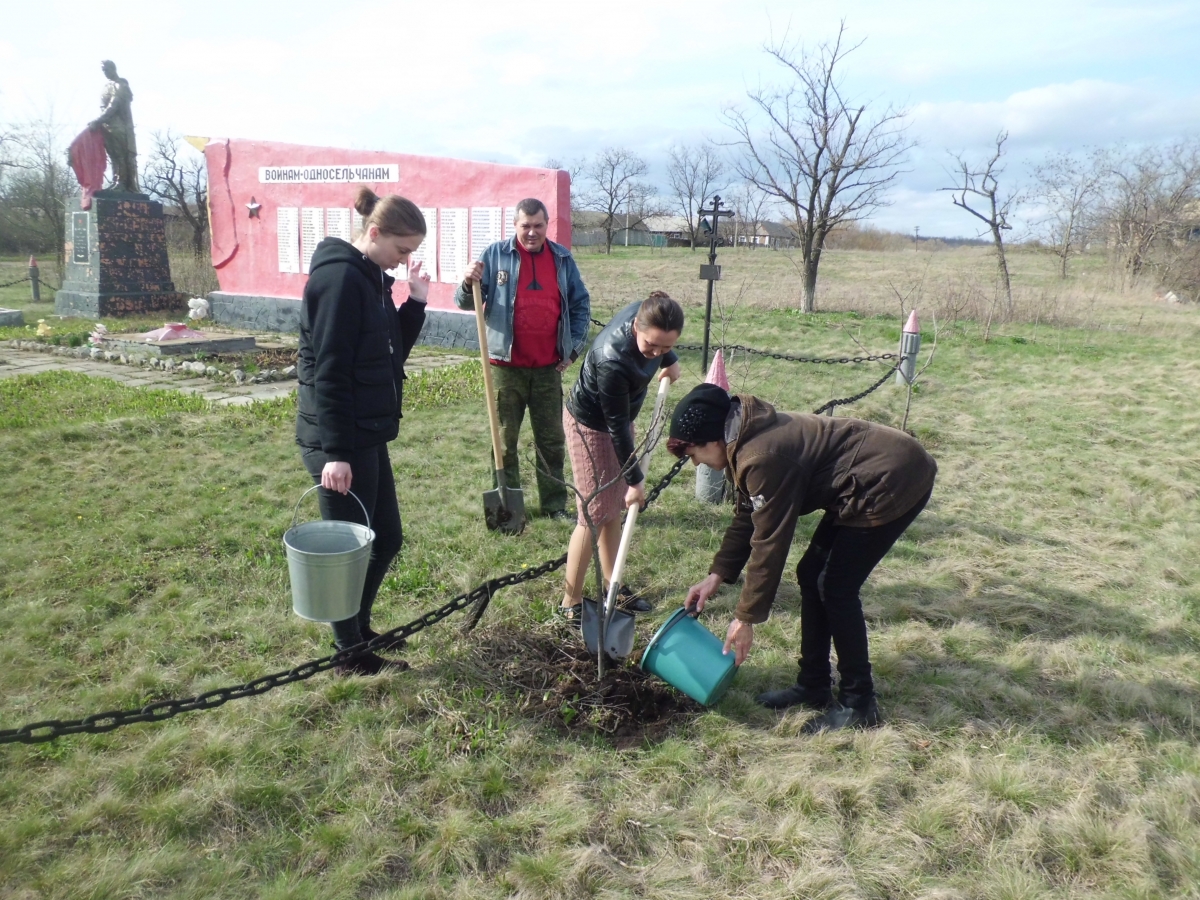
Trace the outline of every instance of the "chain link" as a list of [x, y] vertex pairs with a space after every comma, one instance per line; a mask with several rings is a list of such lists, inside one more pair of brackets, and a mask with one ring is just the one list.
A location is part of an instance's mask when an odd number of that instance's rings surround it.
[[[895, 353], [889, 353], [850, 357], [839, 357], [823, 358], [799, 356], [762, 350], [738, 344], [722, 344], [720, 345], [710, 345], [710, 349], [737, 350], [743, 352], [779, 360], [813, 364], [855, 364], [867, 362], [886, 361], [901, 358]], [[673, 348], [691, 351], [703, 351], [703, 345], [676, 343]], [[605, 324], [593, 318], [591, 323], [603, 328]]]
[[[48, 742], [62, 736], [82, 733], [97, 734], [135, 723], [164, 721], [186, 712], [214, 709], [230, 701], [259, 695], [282, 686], [305, 680], [339, 665], [417, 634], [459, 611], [474, 604], [468, 623], [471, 627], [479, 621], [491, 598], [499, 589], [535, 580], [553, 572], [566, 564], [566, 554], [528, 569], [494, 578], [407, 623], [360, 644], [341, 650], [334, 654], [304, 663], [291, 669], [267, 675], [241, 685], [218, 688], [190, 698], [161, 700], [139, 708], [98, 713], [76, 720], [47, 720], [33, 723], [14, 729], [0, 730], [0, 744], [19, 743], [31, 744]], [[647, 496], [644, 509], [657, 499], [683, 467], [686, 457], [677, 463]]]
[[849, 397], [831, 400], [814, 410], [814, 414], [820, 415], [828, 411], [832, 415], [832, 410], [836, 407], [850, 404], [864, 398], [872, 393], [888, 381], [891, 377], [901, 366], [902, 361], [892, 366], [879, 380], [863, 391]]
[[23, 277], [11, 282], [0, 284], [0, 289], [1, 289], [17, 285], [29, 280], [29, 276], [27, 275]]

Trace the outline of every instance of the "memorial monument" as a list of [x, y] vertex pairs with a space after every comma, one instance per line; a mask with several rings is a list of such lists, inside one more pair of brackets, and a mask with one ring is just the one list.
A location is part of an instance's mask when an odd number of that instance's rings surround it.
[[[185, 298], [175, 290], [170, 274], [162, 205], [138, 190], [135, 137], [131, 107], [133, 96], [127, 80], [118, 76], [115, 64], [107, 59], [101, 63], [107, 82], [101, 97], [101, 112], [71, 144], [70, 161], [83, 192], [71, 202], [66, 218], [64, 282], [55, 299], [55, 313], [67, 316], [117, 316], [181, 310]], [[102, 188], [105, 154], [113, 167], [110, 186]], [[96, 152], [102, 139], [104, 154]]]

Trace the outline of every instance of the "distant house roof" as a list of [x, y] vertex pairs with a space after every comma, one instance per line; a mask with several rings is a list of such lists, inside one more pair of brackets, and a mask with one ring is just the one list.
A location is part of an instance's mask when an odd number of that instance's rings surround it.
[[[571, 215], [572, 227], [583, 229], [604, 229], [608, 217], [606, 213], [599, 211], [573, 209]], [[630, 231], [646, 231], [646, 223], [650, 219], [644, 219], [635, 213], [631, 213], [628, 218], [628, 226]], [[626, 214], [618, 211], [613, 217], [613, 226], [617, 231], [626, 228]]]
[[664, 234], [688, 232], [688, 220], [681, 216], [650, 216], [645, 219], [646, 228], [652, 233]]
[[761, 233], [764, 232], [770, 237], [775, 238], [796, 239], [796, 235], [795, 231], [783, 223], [771, 221], [764, 221], [757, 223]]

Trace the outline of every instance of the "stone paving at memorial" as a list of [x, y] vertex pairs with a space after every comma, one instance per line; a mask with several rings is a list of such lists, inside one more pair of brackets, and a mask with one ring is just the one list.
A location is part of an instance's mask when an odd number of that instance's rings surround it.
[[[194, 394], [219, 405], [242, 405], [285, 397], [293, 393], [298, 385], [295, 379], [258, 383], [231, 384], [185, 373], [175, 373], [109, 361], [60, 356], [48, 352], [14, 349], [0, 346], [0, 379], [54, 370], [74, 371], [88, 376], [107, 378], [131, 387], [176, 390], [182, 393]], [[423, 356], [417, 347], [404, 366], [408, 374], [458, 364], [474, 357], [444, 354]]]

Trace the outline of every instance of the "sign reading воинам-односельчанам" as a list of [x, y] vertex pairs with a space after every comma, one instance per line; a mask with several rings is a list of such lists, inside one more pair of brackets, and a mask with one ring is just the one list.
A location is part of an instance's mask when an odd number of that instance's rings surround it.
[[399, 164], [365, 164], [363, 165], [327, 165], [274, 166], [258, 167], [259, 182], [263, 184], [321, 183], [348, 183], [357, 182], [378, 183], [399, 182]]

